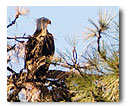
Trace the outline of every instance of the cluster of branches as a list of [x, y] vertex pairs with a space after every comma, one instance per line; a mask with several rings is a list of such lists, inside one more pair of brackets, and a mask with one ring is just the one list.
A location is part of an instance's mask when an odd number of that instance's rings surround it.
[[69, 68], [69, 71], [72, 72], [72, 76], [70, 76], [66, 79], [66, 83], [68, 87], [71, 91], [75, 93], [75, 95], [71, 100], [76, 102], [115, 102], [119, 101], [119, 25], [118, 21], [113, 19], [117, 16], [111, 14], [113, 13], [105, 11], [103, 12], [99, 12], [99, 16], [97, 24], [96, 22], [95, 22], [91, 19], [88, 20], [92, 26], [94, 28], [86, 28], [85, 36], [84, 38], [87, 45], [85, 50], [82, 55], [79, 55], [77, 51], [77, 44], [79, 39], [75, 36], [71, 37], [69, 37], [66, 39], [68, 43], [72, 46], [72, 50], [71, 52], [66, 50], [66, 52], [62, 52], [62, 51], [59, 52], [61, 60], [59, 60], [59, 63], [55, 62], [54, 64], [56, 65], [60, 65], [64, 67]]
[[[31, 36], [26, 36], [25, 32], [22, 36], [17, 36], [11, 37], [13, 36], [7, 36], [7, 39], [9, 43], [11, 42], [12, 43], [7, 45], [7, 60], [8, 64], [7, 69], [8, 73], [10, 73], [7, 77], [7, 100], [10, 102], [21, 102], [19, 101], [26, 102], [50, 102], [55, 101], [53, 102], [62, 101], [71, 101], [71, 95], [72, 95], [69, 91], [64, 81], [70, 74], [66, 72], [59, 70], [48, 70], [48, 72], [43, 76], [39, 78], [41, 79], [30, 79], [32, 80], [27, 79], [28, 72], [27, 71], [24, 67], [24, 66], [21, 68], [17, 68], [19, 67], [14, 68], [12, 63], [16, 64], [22, 60], [22, 63], [20, 64], [24, 64], [24, 59], [25, 45], [27, 40], [30, 39]], [[14, 20], [8, 24], [7, 28], [9, 29], [11, 26], [15, 25], [15, 24], [20, 16], [25, 15], [27, 10], [26, 10], [23, 8], [16, 7], [16, 14]]]
[[[49, 102], [53, 101], [58, 102], [62, 101], [67, 102], [65, 101], [76, 102], [100, 102], [100, 101], [104, 102], [108, 101], [115, 102], [119, 101], [119, 43], [119, 27], [118, 22], [113, 21], [115, 17], [115, 15], [112, 16], [111, 11], [109, 14], [106, 10], [105, 12], [99, 12], [99, 18], [97, 24], [89, 18], [89, 21], [93, 28], [87, 28], [86, 35], [83, 39], [87, 46], [82, 55], [79, 55], [77, 49], [77, 45], [79, 42], [77, 36], [74, 36], [66, 38], [67, 43], [71, 45], [72, 51], [65, 50], [67, 52], [61, 51], [58, 52], [59, 56], [58, 57], [54, 57], [50, 64], [56, 67], [63, 67], [65, 71], [57, 70], [49, 70], [44, 77], [42, 76], [41, 80], [36, 81], [29, 81], [26, 79], [27, 73], [24, 68], [24, 67], [18, 71], [14, 70], [13, 68], [8, 65], [7, 70], [12, 74], [7, 77], [7, 87], [8, 101], [12, 101], [35, 102], [40, 101], [45, 102]], [[17, 57], [15, 60], [19, 59], [20, 57], [24, 58], [24, 49], [25, 41], [31, 36], [27, 36], [24, 34], [20, 37], [17, 36], [13, 37], [7, 37], [8, 40], [14, 40], [17, 42], [13, 45], [7, 45], [8, 59], [7, 57], [8, 64], [12, 62], [13, 58], [11, 57]], [[20, 17], [16, 15], [15, 19], [7, 27], [7, 28], [11, 27], [16, 21]], [[108, 43], [109, 39], [111, 41]], [[114, 44], [111, 43], [112, 40]], [[15, 14], [22, 15], [17, 13]], [[14, 54], [18, 54], [16, 55], [14, 56]]]
[[[70, 89], [76, 91], [76, 94], [74, 98], [72, 98], [72, 101], [83, 102], [101, 102], [99, 101], [106, 102], [115, 102], [119, 101], [119, 27], [119, 23], [114, 21], [115, 15], [112, 16], [111, 12], [104, 11], [104, 14], [103, 12], [99, 12], [99, 18], [97, 23], [89, 19], [90, 24], [94, 27], [92, 28], [86, 28], [87, 30], [85, 38], [85, 43], [87, 40], [88, 44], [84, 53], [82, 56], [82, 60], [83, 64], [77, 63], [74, 61], [72, 63], [74, 67], [73, 68], [78, 71], [81, 77], [75, 75], [67, 79], [67, 84]], [[72, 56], [74, 59], [74, 52], [72, 52]], [[76, 60], [77, 62], [77, 55], [74, 60]], [[73, 50], [74, 51], [74, 50], [75, 46], [74, 45]]]

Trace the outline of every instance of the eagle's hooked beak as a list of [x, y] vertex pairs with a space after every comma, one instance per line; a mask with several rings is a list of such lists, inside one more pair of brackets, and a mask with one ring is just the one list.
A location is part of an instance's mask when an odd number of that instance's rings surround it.
[[52, 25], [51, 24], [51, 21], [49, 20], [48, 19], [48, 24]]

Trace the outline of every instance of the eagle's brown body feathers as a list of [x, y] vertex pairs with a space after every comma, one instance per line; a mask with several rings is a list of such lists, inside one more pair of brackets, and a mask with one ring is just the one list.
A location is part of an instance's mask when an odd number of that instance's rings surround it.
[[47, 72], [48, 69], [52, 58], [54, 54], [54, 40], [52, 34], [51, 34], [46, 30], [47, 31], [42, 30], [44, 29], [40, 30], [37, 29], [33, 36], [29, 38], [29, 39], [26, 44], [25, 49], [25, 66], [28, 71], [28, 77], [31, 78], [34, 76], [36, 76], [36, 78], [43, 75]]

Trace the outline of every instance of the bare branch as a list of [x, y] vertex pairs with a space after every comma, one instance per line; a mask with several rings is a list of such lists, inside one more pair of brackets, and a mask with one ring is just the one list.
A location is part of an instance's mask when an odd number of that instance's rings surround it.
[[14, 40], [21, 39], [29, 39], [31, 37], [20, 37], [14, 36], [16, 37], [7, 37], [7, 39], [16, 39]]
[[21, 7], [16, 7], [15, 10], [16, 11], [15, 18], [8, 26], [7, 24], [7, 28], [8, 28], [16, 23], [16, 22], [20, 15], [25, 15], [30, 11], [28, 9]]
[[14, 24], [15, 24], [17, 19], [18, 19], [19, 16], [15, 17], [15, 18], [8, 26], [7, 24], [7, 28], [8, 28]]
[[14, 70], [9, 67], [7, 67], [7, 70], [14, 74], [16, 74], [16, 72], [14, 71], [12, 71]]
[[14, 49], [16, 45], [15, 43], [13, 46], [9, 46], [8, 44], [7, 48], [7, 52]]

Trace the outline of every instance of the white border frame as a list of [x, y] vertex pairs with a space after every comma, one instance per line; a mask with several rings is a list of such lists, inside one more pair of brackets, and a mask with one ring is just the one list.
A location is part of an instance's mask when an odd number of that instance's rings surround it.
[[24, 106], [32, 104], [33, 105], [35, 105], [35, 103], [26, 104], [18, 103], [8, 103], [6, 99], [7, 99], [6, 90], [6, 83], [7, 85], [6, 78], [6, 42], [7, 28], [6, 30], [7, 23], [6, 25], [7, 19], [7, 6], [120, 6], [120, 16], [121, 14], [120, 27], [120, 48], [121, 52], [120, 57], [120, 79], [121, 79], [120, 84], [120, 93], [121, 98], [119, 103], [43, 103], [36, 103], [39, 105], [55, 105], [53, 106], [60, 105], [93, 105], [124, 105], [128, 104], [128, 69], [127, 71], [128, 65], [128, 60], [127, 62], [128, 56], [128, 49], [127, 45], [128, 41], [128, 35], [126, 32], [128, 29], [128, 9], [127, 0], [0, 0], [0, 40], [0, 80], [0, 104], [3, 105], [9, 106], [10, 105], [24, 105]]

